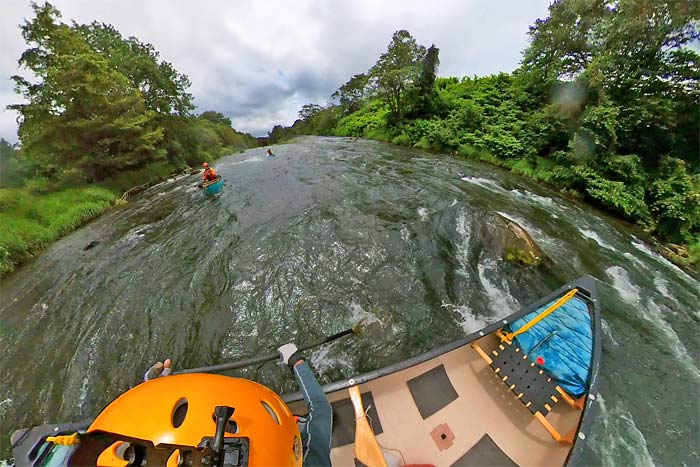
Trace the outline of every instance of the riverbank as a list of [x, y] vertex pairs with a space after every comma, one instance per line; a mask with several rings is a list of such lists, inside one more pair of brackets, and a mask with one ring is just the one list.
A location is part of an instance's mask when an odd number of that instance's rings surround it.
[[28, 180], [22, 188], [0, 188], [0, 277], [15, 270], [20, 265], [37, 255], [54, 242], [100, 216], [111, 208], [127, 201], [129, 195], [156, 184], [174, 175], [193, 170], [188, 166], [177, 165], [166, 163], [153, 163], [138, 170], [122, 172], [111, 178], [98, 183], [69, 186], [54, 185], [45, 179]]

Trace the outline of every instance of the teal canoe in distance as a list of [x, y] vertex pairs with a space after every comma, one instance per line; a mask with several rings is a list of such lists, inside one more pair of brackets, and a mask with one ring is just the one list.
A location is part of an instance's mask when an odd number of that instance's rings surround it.
[[205, 190], [206, 193], [210, 195], [214, 195], [218, 193], [222, 190], [224, 185], [224, 181], [220, 175], [214, 180], [202, 183], [202, 186]]

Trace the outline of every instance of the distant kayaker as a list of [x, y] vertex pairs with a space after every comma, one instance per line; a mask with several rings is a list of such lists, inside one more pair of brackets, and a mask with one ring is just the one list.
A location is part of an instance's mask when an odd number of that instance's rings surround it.
[[[331, 466], [330, 452], [332, 425], [332, 410], [323, 390], [310, 367], [303, 357], [294, 343], [288, 343], [278, 348], [281, 362], [288, 366], [294, 374], [298, 382], [302, 395], [310, 411], [304, 419], [299, 418], [297, 423], [301, 437], [301, 442], [303, 466]], [[149, 381], [160, 376], [168, 376], [172, 371], [172, 361], [166, 358], [165, 362], [158, 362], [151, 367], [144, 376], [144, 381]], [[258, 442], [265, 443], [265, 439], [250, 439], [251, 444]], [[285, 412], [276, 413], [276, 416], [285, 417]]]
[[211, 168], [207, 162], [204, 162], [203, 165], [204, 169], [203, 176], [203, 182], [212, 181], [216, 179], [217, 178], [217, 174], [215, 170], [216, 169]]
[[268, 148], [267, 151], [268, 157], [274, 157], [275, 155], [272, 151], [272, 150]]

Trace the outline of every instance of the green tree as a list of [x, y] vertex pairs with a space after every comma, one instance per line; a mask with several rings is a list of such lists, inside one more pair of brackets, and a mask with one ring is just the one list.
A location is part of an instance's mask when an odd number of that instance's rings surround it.
[[413, 99], [414, 114], [418, 117], [425, 117], [435, 112], [435, 102], [437, 95], [435, 88], [435, 84], [437, 72], [439, 65], [439, 49], [433, 44], [427, 51], [422, 61], [420, 76], [417, 81], [414, 91], [416, 95]]
[[188, 122], [194, 126], [194, 121], [187, 118], [193, 108], [192, 97], [187, 91], [190, 85], [189, 77], [180, 73], [168, 62], [161, 60], [159, 54], [151, 44], [145, 44], [134, 37], [125, 38], [112, 25], [94, 22], [88, 25], [73, 24], [73, 29], [80, 33], [95, 52], [107, 59], [113, 68], [128, 78], [134, 88], [140, 91], [147, 109], [156, 113], [154, 123], [163, 129], [164, 135], [160, 146], [166, 149], [169, 161], [174, 164], [180, 164], [187, 160], [197, 159], [191, 151], [196, 151], [192, 130], [183, 127], [183, 123]]
[[408, 31], [400, 30], [395, 32], [386, 52], [380, 55], [379, 59], [369, 72], [370, 82], [376, 93], [389, 108], [395, 121], [401, 121], [407, 106], [406, 95], [420, 77], [422, 61], [426, 54], [426, 48], [418, 44]]
[[684, 161], [674, 158], [665, 158], [660, 165], [659, 177], [653, 181], [650, 192], [651, 208], [658, 222], [657, 231], [663, 237], [670, 240], [691, 242], [700, 240], [700, 175], [693, 175], [687, 172], [687, 165]]
[[310, 120], [323, 110], [323, 107], [317, 104], [310, 103], [302, 106], [302, 109], [298, 113], [299, 118], [304, 121]]
[[214, 111], [206, 111], [199, 115], [199, 119], [204, 119], [216, 124], [220, 124], [224, 125], [228, 127], [232, 127], [232, 123], [230, 119], [221, 113]]
[[368, 84], [368, 76], [363, 73], [355, 75], [347, 82], [340, 87], [337, 91], [332, 94], [332, 98], [337, 99], [345, 115], [358, 111], [365, 97], [365, 91]]
[[20, 158], [20, 152], [17, 148], [17, 146], [10, 143], [4, 139], [0, 137], [0, 187], [14, 187], [20, 185], [22, 181], [30, 172], [31, 168], [24, 164]]
[[36, 17], [20, 26], [23, 36], [30, 46], [21, 56], [19, 63], [32, 71], [39, 81], [34, 84], [19, 76], [13, 76], [17, 89], [29, 103], [8, 106], [20, 114], [19, 134], [24, 155], [39, 162], [47, 175], [54, 175], [66, 168], [78, 168], [91, 180], [100, 179], [122, 169], [139, 166], [163, 157], [164, 151], [157, 146], [163, 137], [163, 130], [154, 123], [155, 112], [147, 110], [141, 91], [133, 87], [128, 78], [113, 68], [108, 61], [93, 50], [81, 35], [67, 25], [56, 22], [61, 13], [47, 2], [44, 6], [33, 5]]
[[[568, 89], [560, 85], [566, 81], [582, 91], [575, 95], [577, 101], [567, 107], [577, 111], [566, 116], [574, 121], [578, 116], [588, 114], [583, 109], [591, 104], [618, 107], [615, 151], [624, 154], [638, 154], [648, 170], [654, 170], [665, 153], [689, 160], [689, 154], [694, 159], [697, 151], [689, 152], [700, 144], [697, 127], [699, 121], [700, 55], [689, 45], [700, 38], [700, 4], [696, 2], [661, 2], [653, 0], [559, 0], [551, 5], [548, 18], [537, 21], [530, 30], [531, 44], [525, 52], [520, 76], [524, 84], [524, 91], [532, 96], [527, 103], [530, 108], [543, 105], [551, 101], [555, 103], [570, 100], [573, 95], [559, 92]], [[575, 127], [571, 132], [572, 137], [581, 133]]]
[[134, 37], [125, 38], [112, 25], [94, 22], [88, 25], [73, 24], [73, 29], [80, 33], [93, 50], [109, 61], [111, 66], [129, 79], [133, 86], [141, 92], [147, 109], [164, 115], [174, 113], [187, 116], [194, 107], [191, 94], [186, 92], [191, 83], [186, 75], [180, 73], [168, 62], [160, 60], [160, 55], [151, 44], [145, 44]]

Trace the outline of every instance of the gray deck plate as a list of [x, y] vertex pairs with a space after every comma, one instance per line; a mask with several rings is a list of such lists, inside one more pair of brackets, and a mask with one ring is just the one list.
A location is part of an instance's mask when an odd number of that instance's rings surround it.
[[450, 466], [452, 467], [517, 467], [517, 464], [512, 461], [489, 436], [487, 433], [468, 451], [461, 457]]
[[412, 379], [407, 382], [409, 390], [418, 409], [423, 419], [425, 419], [458, 398], [458, 395], [450, 381], [443, 365], [438, 366]]

